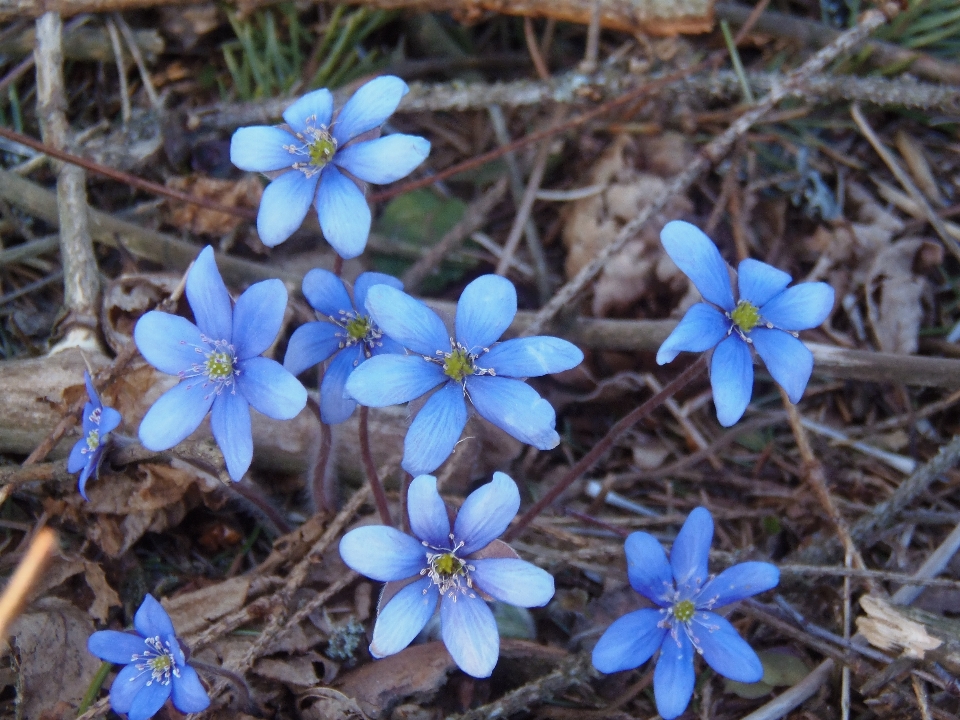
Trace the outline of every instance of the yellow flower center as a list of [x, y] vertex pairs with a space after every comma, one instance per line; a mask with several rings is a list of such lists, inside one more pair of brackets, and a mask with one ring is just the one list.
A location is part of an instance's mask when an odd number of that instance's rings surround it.
[[164, 653], [148, 661], [148, 663], [155, 676], [160, 676], [169, 671], [173, 664], [173, 659], [169, 654]]
[[100, 437], [99, 430], [93, 428], [88, 434], [86, 440], [88, 451], [93, 452], [99, 447], [100, 443]]
[[323, 168], [333, 157], [337, 148], [337, 142], [328, 132], [320, 130], [314, 130], [313, 139], [308, 146], [308, 152], [311, 164], [317, 168]]
[[439, 577], [446, 578], [452, 577], [463, 572], [464, 567], [464, 563], [452, 553], [446, 553], [433, 557], [430, 562], [431, 568]]
[[371, 329], [370, 317], [361, 315], [354, 318], [346, 323], [346, 330], [350, 339], [355, 342], [363, 340], [366, 338]]
[[748, 301], [744, 300], [740, 300], [736, 308], [730, 313], [729, 317], [740, 330], [744, 332], [748, 332], [758, 325], [760, 321], [760, 316], [758, 308]]
[[205, 367], [206, 373], [211, 379], [216, 381], [229, 379], [234, 373], [234, 359], [231, 353], [224, 351], [216, 351], [208, 354]]
[[456, 381], [461, 383], [468, 375], [473, 375], [475, 371], [473, 359], [465, 349], [457, 348], [445, 356], [443, 366], [444, 370], [444, 374]]
[[680, 622], [689, 622], [693, 617], [696, 609], [694, 603], [689, 600], [683, 600], [673, 605], [671, 610], [675, 618]]

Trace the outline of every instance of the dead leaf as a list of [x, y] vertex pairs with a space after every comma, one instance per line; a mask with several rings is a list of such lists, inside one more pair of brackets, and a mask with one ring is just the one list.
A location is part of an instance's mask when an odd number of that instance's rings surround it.
[[363, 712], [356, 701], [340, 692], [331, 688], [317, 687], [299, 696], [297, 703], [297, 709], [302, 720], [366, 720], [367, 716]]
[[857, 628], [867, 639], [870, 644], [882, 650], [902, 650], [907, 657], [923, 659], [926, 653], [941, 646], [943, 641], [929, 634], [923, 624], [909, 619], [899, 613], [887, 601], [865, 594], [860, 600], [861, 606], [868, 615], [856, 618]]
[[172, 598], [164, 598], [161, 603], [181, 635], [186, 635], [206, 627], [216, 620], [243, 607], [250, 585], [250, 577], [235, 577], [207, 587], [178, 595]]
[[109, 282], [104, 290], [101, 314], [101, 321], [106, 339], [112, 350], [118, 354], [132, 340], [133, 330], [137, 320], [146, 312], [154, 308], [174, 291], [178, 283], [178, 277], [168, 274], [135, 274], [121, 276]]
[[94, 593], [94, 600], [88, 610], [91, 615], [102, 623], [107, 621], [110, 607], [120, 606], [122, 602], [117, 592], [109, 585], [102, 567], [96, 562], [84, 561], [84, 576], [88, 585]]
[[[263, 186], [254, 174], [246, 174], [239, 180], [222, 180], [199, 175], [169, 178], [166, 183], [169, 187], [228, 206], [257, 209], [263, 192]], [[202, 207], [177, 201], [169, 204], [169, 222], [181, 230], [196, 234], [222, 236], [237, 229], [247, 221], [242, 218]]]
[[265, 658], [257, 661], [254, 666], [254, 672], [264, 678], [285, 684], [295, 690], [317, 686], [320, 682], [310, 659], [304, 656], [296, 656], [285, 658]]
[[940, 247], [935, 244], [919, 238], [907, 238], [899, 241], [880, 252], [873, 262], [865, 288], [868, 316], [881, 351], [903, 354], [914, 354], [917, 350], [923, 313], [922, 300], [928, 291], [926, 278], [914, 272], [918, 257], [930, 251], [927, 246]]

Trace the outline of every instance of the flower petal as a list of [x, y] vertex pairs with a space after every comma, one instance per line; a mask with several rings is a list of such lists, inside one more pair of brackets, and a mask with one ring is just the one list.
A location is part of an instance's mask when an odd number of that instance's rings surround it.
[[371, 213], [363, 193], [353, 180], [349, 179], [329, 164], [321, 173], [320, 187], [316, 195], [315, 205], [323, 234], [327, 241], [342, 258], [349, 259], [359, 256], [364, 250], [369, 235], [371, 223]]
[[695, 602], [698, 608], [712, 609], [723, 606], [766, 591], [778, 585], [780, 574], [779, 569], [771, 563], [750, 561], [732, 566], [710, 581], [704, 586]]
[[437, 548], [450, 547], [450, 536], [451, 528], [446, 506], [437, 490], [435, 477], [427, 474], [416, 476], [409, 485], [407, 504], [411, 530], [415, 536]]
[[718, 306], [727, 311], [732, 311], [735, 307], [727, 265], [712, 240], [698, 228], [689, 223], [681, 221], [672, 221], [667, 223], [661, 232], [661, 241], [667, 253], [681, 271], [689, 277], [705, 300]]
[[357, 136], [382, 125], [396, 109], [401, 99], [409, 91], [406, 83], [394, 76], [380, 76], [360, 87], [343, 107], [333, 124], [333, 134], [338, 143], [342, 145]]
[[422, 357], [410, 355], [379, 355], [369, 359], [356, 368], [347, 381], [346, 392], [361, 404], [370, 407], [382, 407], [403, 403], [418, 397], [440, 384], [448, 380], [439, 365], [424, 361]]
[[175, 707], [182, 713], [194, 713], [204, 711], [210, 704], [210, 699], [198, 676], [196, 670], [188, 665], [180, 666], [180, 677], [173, 676], [172, 681], [172, 700]]
[[169, 616], [163, 607], [149, 592], [144, 598], [134, 617], [134, 626], [137, 632], [144, 638], [160, 636], [162, 639], [168, 635], [175, 635], [175, 630]]
[[324, 269], [311, 269], [305, 276], [302, 285], [303, 295], [314, 310], [328, 318], [339, 319], [342, 313], [353, 311], [353, 305], [342, 280], [333, 273]]
[[101, 402], [88, 371], [84, 370], [84, 381], [90, 401], [95, 405], [102, 405]]
[[541, 450], [552, 449], [558, 445], [560, 439], [555, 429], [555, 411], [549, 402], [540, 397], [536, 391], [520, 380], [486, 376], [469, 376], [465, 382], [469, 396], [479, 414], [514, 437]]
[[339, 334], [341, 329], [331, 323], [318, 321], [305, 323], [295, 330], [288, 343], [283, 363], [284, 368], [296, 377], [309, 368], [325, 360], [338, 350], [343, 339]]
[[701, 506], [691, 511], [684, 523], [671, 549], [670, 561], [676, 586], [682, 599], [689, 599], [692, 595], [689, 590], [698, 590], [708, 578], [708, 565], [709, 551], [713, 533], [713, 520], [709, 511]]
[[476, 279], [466, 286], [458, 300], [455, 324], [457, 341], [470, 352], [476, 354], [496, 342], [513, 321], [517, 308], [517, 298], [515, 286], [508, 279], [495, 275], [484, 275]]
[[703, 303], [697, 303], [690, 307], [682, 319], [659, 348], [656, 358], [657, 363], [661, 365], [671, 362], [681, 351], [694, 352], [703, 352], [711, 348], [724, 339], [731, 327], [730, 320], [713, 306]]
[[278, 279], [271, 279], [256, 283], [243, 292], [236, 302], [233, 318], [233, 343], [236, 356], [241, 360], [261, 355], [273, 344], [279, 334], [287, 304], [288, 294], [283, 282]]
[[145, 686], [151, 675], [137, 669], [135, 665], [126, 665], [116, 676], [110, 689], [110, 705], [116, 713], [128, 713], [138, 695]]
[[502, 602], [521, 607], [544, 607], [555, 593], [554, 579], [548, 572], [524, 560], [509, 558], [492, 558], [490, 559], [474, 559], [469, 561], [475, 568], [471, 573], [472, 580], [478, 588]]
[[86, 484], [92, 472], [99, 469], [99, 464], [102, 453], [102, 450], [98, 450], [91, 456], [88, 464], [83, 468], [78, 480], [78, 491], [85, 500], [89, 500], [85, 491]]
[[252, 463], [253, 445], [249, 404], [240, 392], [225, 390], [215, 398], [211, 413], [211, 428], [215, 439], [223, 454], [228, 473], [234, 482], [239, 482]]
[[216, 389], [202, 378], [192, 378], [180, 382], [161, 396], [148, 411], [141, 422], [138, 433], [142, 444], [149, 450], [160, 451], [166, 450], [176, 445], [187, 437], [197, 428], [212, 406]]
[[355, 400], [346, 394], [345, 386], [348, 379], [357, 366], [364, 361], [363, 347], [355, 346], [350, 348], [345, 348], [335, 355], [333, 359], [324, 372], [323, 379], [320, 387], [321, 403], [321, 418], [323, 422], [332, 425], [344, 422], [353, 414], [357, 404]]
[[639, 593], [663, 607], [671, 606], [675, 588], [672, 569], [661, 544], [652, 536], [644, 532], [634, 532], [629, 535], [625, 543], [628, 577], [631, 586]]
[[88, 453], [84, 452], [88, 447], [86, 439], [86, 434], [82, 438], [75, 443], [68, 458], [67, 469], [68, 473], [75, 473], [81, 471], [87, 465], [88, 457]]
[[257, 230], [261, 241], [268, 247], [275, 247], [290, 237], [301, 225], [316, 195], [320, 175], [307, 176], [299, 170], [290, 170], [276, 178], [264, 189], [257, 217]]
[[430, 578], [425, 577], [404, 587], [392, 597], [388, 603], [380, 610], [374, 628], [372, 641], [369, 648], [372, 657], [381, 658], [394, 654], [407, 647], [417, 636], [436, 611], [439, 594], [437, 587]]
[[115, 429], [119, 425], [122, 420], [121, 414], [116, 410], [109, 407], [103, 407], [101, 412], [100, 425], [100, 436], [102, 441], [104, 436]]
[[812, 373], [814, 359], [811, 351], [797, 338], [786, 332], [776, 329], [755, 328], [750, 335], [757, 352], [763, 360], [772, 377], [783, 387], [792, 403], [796, 404], [800, 401]]
[[297, 139], [287, 131], [274, 126], [254, 126], [237, 129], [231, 139], [230, 150], [231, 163], [242, 170], [258, 172], [270, 172], [292, 167], [297, 158], [283, 146], [297, 143]]
[[95, 632], [88, 638], [87, 647], [90, 653], [107, 662], [121, 664], [127, 664], [133, 661], [134, 656], [143, 653], [147, 648], [143, 637], [131, 633], [106, 630]]
[[772, 266], [748, 257], [738, 265], [738, 283], [740, 300], [746, 300], [758, 308], [785, 289], [793, 279], [790, 275]]
[[186, 284], [186, 294], [200, 331], [212, 340], [229, 340], [232, 336], [232, 306], [229, 294], [217, 267], [213, 249], [209, 245], [202, 250], [188, 274]]
[[357, 528], [344, 535], [339, 546], [341, 558], [352, 569], [374, 580], [383, 582], [401, 580], [418, 575], [426, 566], [426, 552], [422, 544], [415, 538], [389, 526], [371, 525]]
[[337, 152], [333, 159], [335, 163], [363, 181], [378, 184], [385, 184], [393, 182], [408, 175], [425, 160], [430, 150], [430, 143], [423, 137], [398, 133], [363, 142], [352, 144]]
[[358, 276], [354, 284], [353, 290], [354, 298], [354, 306], [362, 315], [368, 312], [366, 308], [366, 301], [368, 294], [370, 288], [376, 285], [386, 285], [400, 291], [404, 290], [402, 281], [395, 277], [383, 273], [375, 272], [364, 272]]
[[651, 658], [663, 642], [668, 629], [658, 626], [664, 615], [657, 610], [646, 608], [623, 615], [612, 623], [594, 647], [592, 654], [592, 661], [595, 668], [601, 672], [609, 674], [638, 667]]
[[434, 472], [451, 454], [467, 422], [467, 411], [462, 389], [457, 383], [448, 382], [428, 399], [411, 424], [404, 441], [404, 453], [401, 466], [413, 476]]
[[834, 290], [830, 285], [822, 282], [802, 283], [785, 290], [760, 307], [761, 322], [768, 322], [780, 329], [790, 331], [798, 331], [815, 327], [823, 323], [829, 315], [833, 307], [835, 295]]
[[202, 341], [200, 329], [185, 318], [160, 311], [150, 311], [143, 315], [137, 322], [134, 329], [134, 337], [137, 347], [147, 362], [162, 372], [175, 375], [188, 369], [193, 365], [204, 361], [204, 349], [208, 346]]
[[763, 668], [760, 660], [755, 652], [725, 618], [710, 612], [696, 612], [693, 618], [690, 628], [707, 664], [719, 674], [737, 682], [752, 683], [760, 681], [763, 675]]
[[729, 427], [736, 423], [743, 415], [752, 395], [754, 373], [752, 360], [749, 348], [738, 334], [732, 334], [720, 343], [715, 350], [711, 362], [711, 383], [718, 420], [722, 426]]
[[495, 471], [491, 482], [483, 485], [471, 493], [462, 504], [454, 524], [455, 541], [464, 543], [461, 551], [462, 555], [469, 555], [484, 547], [501, 535], [516, 515], [520, 505], [520, 496], [516, 483], [505, 473]]
[[450, 339], [447, 330], [439, 316], [422, 302], [399, 290], [387, 285], [375, 285], [368, 290], [365, 306], [378, 326], [391, 338], [417, 354], [433, 358], [437, 356], [437, 351], [450, 352]]
[[654, 688], [657, 711], [664, 720], [672, 720], [682, 714], [688, 706], [693, 693], [695, 678], [693, 664], [693, 647], [685, 632], [681, 629], [676, 633], [676, 637], [671, 633], [664, 638], [654, 674]]
[[517, 378], [534, 377], [568, 370], [580, 364], [583, 359], [583, 353], [578, 347], [567, 341], [552, 336], [537, 336], [513, 339], [494, 345], [489, 352], [480, 356], [476, 363], [477, 367], [494, 369], [496, 375]]
[[459, 668], [469, 675], [478, 678], [485, 678], [490, 676], [496, 664], [499, 653], [499, 637], [495, 620], [492, 612], [485, 602], [472, 594], [462, 593], [454, 598], [449, 594], [441, 598], [441, 633], [444, 644]]
[[275, 361], [261, 356], [240, 361], [238, 365], [239, 374], [235, 382], [238, 389], [254, 409], [271, 418], [279, 420], [288, 420], [297, 416], [306, 405], [307, 395], [305, 388], [292, 374]]
[[284, 121], [296, 132], [304, 134], [308, 125], [315, 128], [326, 128], [330, 126], [333, 108], [333, 97], [330, 91], [324, 87], [304, 95], [286, 109], [283, 114]]
[[154, 716], [165, 703], [170, 696], [172, 688], [172, 683], [165, 684], [156, 682], [146, 684], [134, 698], [127, 715], [129, 720], [148, 720]]

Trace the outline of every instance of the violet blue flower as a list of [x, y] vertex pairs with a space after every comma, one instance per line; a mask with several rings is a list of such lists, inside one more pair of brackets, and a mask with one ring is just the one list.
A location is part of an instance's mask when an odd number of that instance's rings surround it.
[[799, 403], [812, 372], [813, 354], [798, 338], [797, 331], [817, 327], [827, 318], [834, 304], [834, 289], [823, 282], [803, 283], [787, 288], [792, 276], [765, 263], [752, 259], [743, 260], [738, 267], [739, 298], [735, 299], [727, 266], [714, 243], [694, 225], [680, 221], [671, 221], [661, 231], [661, 240], [668, 255], [695, 285], [706, 302], [693, 305], [661, 346], [657, 355], [658, 364], [670, 363], [681, 351], [702, 352], [715, 347], [710, 367], [713, 395], [720, 424], [727, 427], [736, 423], [743, 415], [751, 397], [754, 375], [751, 345], [763, 360], [772, 377], [786, 392], [792, 404]]
[[415, 639], [439, 606], [442, 641], [458, 666], [468, 674], [482, 679], [491, 675], [499, 654], [499, 637], [494, 617], [485, 600], [490, 598], [519, 607], [540, 607], [547, 604], [555, 592], [551, 574], [519, 558], [507, 544], [496, 539], [509, 526], [521, 503], [516, 483], [504, 473], [495, 472], [492, 481], [471, 493], [461, 507], [452, 528], [446, 507], [436, 488], [436, 477], [421, 474], [410, 483], [407, 506], [413, 537], [388, 526], [372, 525], [353, 529], [342, 538], [339, 548], [344, 562], [352, 569], [375, 580], [387, 583], [382, 594], [369, 652], [378, 659], [400, 652]]
[[68, 460], [67, 470], [71, 473], [80, 472], [78, 489], [82, 497], [86, 500], [85, 486], [90, 475], [98, 475], [104, 452], [109, 439], [108, 434], [118, 426], [121, 421], [121, 415], [117, 410], [103, 405], [93, 385], [89, 375], [85, 370], [84, 379], [89, 399], [84, 408], [82, 422], [82, 436], [73, 447]]
[[328, 270], [314, 269], [306, 274], [302, 287], [304, 296], [321, 320], [302, 324], [291, 336], [284, 360], [284, 367], [296, 376], [308, 368], [333, 357], [324, 374], [320, 389], [321, 418], [326, 424], [340, 424], [351, 416], [356, 406], [356, 401], [345, 393], [345, 383], [353, 370], [370, 357], [385, 353], [404, 353], [403, 347], [386, 336], [368, 314], [364, 306], [369, 289], [375, 285], [384, 284], [402, 291], [402, 282], [392, 276], [373, 272], [361, 273], [354, 284], [352, 300], [342, 280]]
[[758, 682], [763, 676], [763, 669], [759, 658], [728, 621], [712, 610], [771, 589], [779, 583], [779, 568], [766, 562], [746, 562], [732, 566], [715, 577], [708, 577], [708, 556], [713, 533], [713, 518], [706, 508], [698, 507], [690, 513], [672, 546], [669, 563], [660, 542], [645, 532], [635, 532], [629, 535], [625, 544], [629, 582], [636, 591], [656, 604], [660, 609], [643, 609], [626, 614], [610, 625], [594, 648], [592, 658], [594, 666], [601, 672], [611, 673], [638, 667], [660, 650], [654, 674], [654, 689], [658, 713], [667, 720], [677, 717], [686, 709], [694, 688], [694, 651], [702, 655], [709, 666], [720, 675], [744, 683]]
[[287, 302], [287, 290], [278, 278], [253, 284], [238, 299], [234, 307], [220, 274], [211, 247], [204, 248], [187, 276], [186, 294], [197, 324], [178, 316], [158, 311], [147, 312], [137, 323], [133, 335], [143, 357], [159, 371], [180, 376], [180, 383], [159, 398], [145, 415], [138, 432], [142, 444], [150, 450], [161, 451], [173, 447], [192, 433], [210, 411], [213, 436], [223, 453], [230, 477], [238, 482], [251, 464], [253, 450], [250, 407], [275, 420], [293, 419], [305, 407], [307, 394], [300, 382], [276, 361], [260, 356], [272, 345], [280, 330]]
[[110, 705], [115, 712], [128, 714], [129, 720], [146, 720], [156, 714], [168, 699], [172, 697], [173, 704], [181, 713], [195, 713], [206, 709], [211, 703], [195, 669], [189, 665], [177, 639], [171, 620], [159, 602], [148, 593], [134, 617], [135, 634], [110, 630], [94, 632], [88, 640], [88, 651], [107, 662], [125, 665], [114, 680], [110, 690]]
[[559, 444], [553, 407], [521, 379], [572, 369], [584, 359], [580, 349], [565, 340], [548, 336], [518, 338], [495, 344], [514, 319], [517, 307], [516, 290], [510, 281], [497, 275], [484, 275], [469, 283], [459, 299], [455, 321], [455, 337], [451, 337], [440, 318], [423, 303], [388, 285], [377, 285], [368, 290], [366, 307], [374, 321], [388, 336], [415, 354], [405, 356], [388, 354], [373, 357], [354, 370], [347, 381], [346, 392], [364, 406], [382, 407], [410, 401], [440, 386], [415, 417], [405, 438], [402, 467], [415, 476], [433, 471], [449, 457], [467, 421], [467, 397], [481, 416], [521, 441], [542, 449], [551, 449]]
[[272, 247], [283, 242], [299, 228], [311, 205], [315, 205], [323, 235], [340, 256], [347, 259], [360, 255], [365, 247], [371, 224], [371, 214], [363, 193], [355, 181], [341, 171], [361, 181], [383, 184], [405, 177], [428, 156], [431, 144], [422, 137], [395, 133], [374, 139], [357, 140], [381, 126], [395, 110], [409, 87], [395, 76], [381, 76], [360, 87], [333, 120], [333, 96], [326, 88], [305, 94], [283, 113], [284, 126], [258, 126], [237, 129], [231, 141], [231, 160], [239, 169], [273, 174], [282, 171], [264, 191], [257, 218], [258, 233], [264, 245]]

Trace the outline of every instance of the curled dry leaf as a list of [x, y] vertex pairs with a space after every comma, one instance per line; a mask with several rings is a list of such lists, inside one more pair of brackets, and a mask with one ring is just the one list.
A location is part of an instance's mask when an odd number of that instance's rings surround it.
[[[229, 206], [253, 209], [258, 209], [263, 190], [263, 186], [254, 174], [246, 174], [239, 180], [222, 180], [199, 175], [170, 178], [166, 183], [169, 187]], [[169, 204], [168, 221], [180, 230], [192, 233], [219, 237], [235, 230], [247, 222], [242, 218], [208, 209], [200, 206], [175, 201]]]
[[316, 687], [300, 695], [297, 701], [297, 707], [299, 715], [302, 720], [366, 720], [367, 716], [363, 712], [355, 700], [332, 688]]
[[241, 608], [246, 600], [250, 584], [251, 578], [244, 576], [233, 578], [196, 590], [180, 594], [172, 598], [164, 598], [161, 603], [170, 616], [179, 633], [184, 636], [206, 627], [216, 620]]
[[128, 343], [132, 342], [133, 329], [139, 317], [148, 311], [154, 309], [174, 292], [179, 282], [175, 275], [165, 274], [133, 274], [121, 276], [109, 282], [104, 289], [101, 316], [101, 322], [107, 342], [114, 352], [119, 353]]

